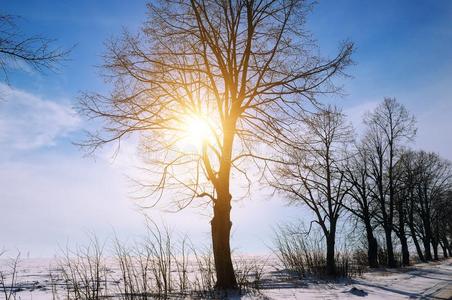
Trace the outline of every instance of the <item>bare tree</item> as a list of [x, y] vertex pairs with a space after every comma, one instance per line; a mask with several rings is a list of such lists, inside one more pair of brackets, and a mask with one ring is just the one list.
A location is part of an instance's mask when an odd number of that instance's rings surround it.
[[346, 145], [352, 141], [352, 131], [345, 121], [345, 117], [337, 108], [327, 107], [326, 109], [312, 115], [303, 118], [304, 125], [298, 131], [298, 136], [289, 149], [287, 146], [283, 154], [285, 158], [285, 164], [279, 166], [274, 174], [273, 186], [287, 195], [293, 203], [301, 203], [307, 206], [315, 215], [315, 222], [320, 226], [326, 240], [327, 252], [327, 275], [336, 275], [335, 262], [335, 248], [337, 223], [343, 207], [343, 202], [348, 190], [342, 165], [346, 159], [345, 154]]
[[344, 206], [350, 213], [361, 221], [364, 226], [367, 240], [367, 245], [368, 263], [369, 267], [374, 268], [378, 267], [378, 243], [374, 233], [375, 223], [376, 204], [372, 192], [375, 187], [369, 175], [369, 168], [370, 163], [367, 151], [362, 145], [357, 145], [355, 149], [349, 154], [343, 166], [346, 180], [349, 186], [348, 194], [349, 201], [344, 202]]
[[395, 194], [395, 179], [394, 168], [397, 160], [405, 143], [413, 138], [416, 132], [415, 119], [408, 112], [404, 106], [399, 103], [393, 98], [385, 98], [383, 102], [372, 112], [367, 114], [364, 121], [367, 127], [367, 132], [364, 141], [370, 158], [371, 166], [371, 170], [370, 174], [375, 184], [376, 188], [374, 192], [374, 196], [379, 202], [381, 223], [385, 232], [386, 246], [388, 257], [388, 266], [395, 267], [396, 263], [394, 256], [392, 237], [394, 230]]
[[[419, 226], [422, 222], [419, 218], [417, 211], [419, 202], [417, 196], [416, 188], [419, 183], [420, 178], [419, 174], [420, 170], [417, 159], [418, 155], [413, 151], [404, 151], [397, 164], [396, 171], [398, 174], [397, 193], [397, 209], [399, 213], [398, 219], [399, 223], [399, 231], [404, 231], [404, 222], [408, 226], [411, 238], [415, 246], [418, 256], [421, 261], [425, 260], [424, 256], [421, 249], [418, 238]], [[400, 214], [401, 209], [405, 213]]]
[[[302, 0], [272, 1], [239, 0], [235, 1], [192, 0], [188, 1], [154, 1], [148, 4], [149, 19], [144, 25], [140, 34], [123, 33], [122, 38], [109, 43], [105, 69], [115, 86], [110, 95], [88, 94], [80, 100], [82, 109], [89, 116], [103, 118], [105, 127], [99, 134], [93, 134], [86, 144], [95, 148], [107, 142], [118, 141], [130, 133], [141, 132], [142, 150], [150, 165], [149, 170], [154, 173], [147, 184], [156, 200], [172, 198], [180, 210], [202, 196], [213, 206], [213, 217], [211, 223], [213, 247], [217, 277], [216, 287], [222, 289], [236, 288], [237, 285], [230, 254], [231, 173], [246, 174], [242, 164], [244, 159], [251, 158], [257, 161], [271, 159], [266, 151], [259, 152], [256, 143], [287, 143], [287, 126], [292, 114], [299, 112], [305, 102], [313, 102], [318, 93], [337, 92], [330, 79], [339, 74], [349, 62], [353, 46], [349, 43], [344, 44], [335, 58], [326, 60], [315, 55], [316, 49], [304, 27], [310, 4]], [[179, 147], [187, 138], [192, 141], [201, 140], [193, 152]]]
[[[406, 155], [413, 156], [415, 173], [416, 178], [413, 192], [415, 201], [413, 210], [418, 217], [418, 228], [417, 232], [421, 238], [424, 246], [424, 258], [427, 260], [438, 259], [438, 246], [441, 238], [443, 238], [440, 228], [441, 228], [440, 221], [447, 225], [448, 216], [443, 214], [451, 209], [447, 199], [448, 193], [451, 189], [452, 170], [449, 162], [443, 159], [436, 154], [420, 151], [418, 152], [410, 152]], [[433, 256], [431, 251], [433, 247]]]
[[0, 15], [0, 68], [3, 74], [4, 79], [8, 80], [8, 75], [13, 68], [22, 68], [24, 63], [25, 64], [40, 72], [55, 68], [58, 63], [66, 57], [69, 51], [53, 46], [53, 40], [40, 36], [28, 36], [23, 33], [17, 25], [17, 17], [9, 15]]

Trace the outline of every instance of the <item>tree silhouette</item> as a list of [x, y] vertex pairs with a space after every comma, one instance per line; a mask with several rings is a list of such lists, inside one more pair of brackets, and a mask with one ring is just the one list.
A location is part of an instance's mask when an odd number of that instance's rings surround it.
[[344, 173], [348, 186], [349, 184], [348, 194], [349, 196], [347, 200], [344, 204], [344, 208], [354, 216], [361, 221], [364, 226], [367, 243], [367, 248], [368, 263], [369, 267], [374, 268], [378, 267], [378, 243], [374, 233], [376, 225], [375, 224], [376, 204], [372, 191], [375, 187], [374, 183], [370, 180], [369, 172], [370, 168], [369, 156], [366, 149], [362, 145], [360, 142], [350, 152], [347, 159], [343, 165]]
[[[393, 98], [385, 98], [383, 102], [373, 111], [367, 114], [364, 119], [367, 129], [366, 135], [364, 138], [364, 144], [367, 149], [370, 163], [370, 170], [369, 174], [376, 188], [372, 191], [379, 206], [379, 213], [380, 221], [385, 232], [386, 248], [388, 256], [387, 263], [389, 267], [396, 267], [396, 263], [393, 249], [392, 234], [394, 231], [394, 216], [396, 207], [395, 190], [395, 165], [402, 152], [404, 143], [413, 139], [416, 133], [415, 121], [414, 117], [409, 114], [405, 107]], [[405, 242], [406, 249], [406, 239], [402, 239], [401, 242]]]
[[[234, 1], [193, 0], [189, 1], [156, 1], [148, 4], [148, 18], [139, 34], [124, 33], [121, 38], [110, 41], [105, 59], [105, 69], [114, 86], [110, 95], [87, 93], [81, 99], [81, 110], [89, 116], [103, 119], [103, 131], [92, 133], [84, 145], [95, 149], [105, 143], [120, 140], [131, 133], [140, 132], [142, 153], [149, 164], [151, 182], [147, 183], [156, 202], [163, 198], [171, 200], [179, 210], [200, 198], [207, 199], [214, 209], [211, 222], [212, 240], [217, 280], [216, 287], [220, 289], [236, 288], [237, 284], [231, 260], [230, 244], [231, 177], [233, 173], [247, 177], [244, 161], [255, 161], [259, 167], [273, 159], [265, 147], [257, 147], [258, 144], [274, 145], [290, 142], [290, 124], [307, 102], [316, 104], [315, 97], [320, 93], [334, 93], [338, 90], [330, 80], [341, 73], [350, 62], [352, 43], [344, 43], [334, 59], [323, 59], [317, 55], [317, 47], [305, 29], [306, 14], [312, 8], [303, 0], [276, 1], [238, 0]], [[187, 141], [196, 143], [195, 147], [184, 147]]]
[[327, 107], [326, 109], [303, 118], [301, 127], [298, 133], [298, 138], [293, 141], [292, 145], [283, 152], [285, 163], [280, 165], [274, 173], [273, 186], [287, 195], [292, 203], [301, 203], [307, 206], [315, 215], [313, 222], [320, 226], [326, 241], [326, 267], [327, 275], [336, 276], [335, 249], [337, 222], [344, 206], [344, 201], [349, 189], [347, 185], [343, 164], [346, 159], [346, 145], [352, 141], [352, 129], [347, 123], [343, 114], [337, 108]]

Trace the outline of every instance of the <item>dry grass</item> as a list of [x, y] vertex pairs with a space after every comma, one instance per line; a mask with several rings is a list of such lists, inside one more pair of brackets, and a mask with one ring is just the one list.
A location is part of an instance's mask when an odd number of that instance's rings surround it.
[[[274, 247], [274, 251], [284, 269], [292, 275], [301, 278], [311, 277], [320, 278], [327, 278], [326, 267], [326, 252], [324, 242], [318, 233], [312, 232], [308, 235], [303, 233], [297, 233], [290, 227], [281, 227], [275, 232]], [[353, 252], [345, 248], [336, 251], [336, 272], [337, 277], [354, 277], [362, 274], [366, 267], [362, 264], [362, 260], [356, 260]]]

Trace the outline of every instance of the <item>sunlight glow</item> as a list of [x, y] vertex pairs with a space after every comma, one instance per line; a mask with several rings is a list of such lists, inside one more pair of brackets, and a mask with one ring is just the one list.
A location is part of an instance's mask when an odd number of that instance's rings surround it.
[[202, 148], [205, 143], [210, 144], [214, 142], [214, 134], [212, 130], [212, 127], [208, 119], [208, 118], [200, 116], [192, 116], [194, 115], [185, 117], [181, 124], [184, 133], [183, 142], [184, 149], [187, 146], [195, 147], [197, 151], [201, 151]]

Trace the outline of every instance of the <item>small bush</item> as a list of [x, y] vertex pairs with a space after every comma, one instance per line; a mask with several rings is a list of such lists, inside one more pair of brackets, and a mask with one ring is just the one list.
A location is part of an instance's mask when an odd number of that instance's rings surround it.
[[[318, 232], [312, 231], [309, 235], [302, 233], [297, 229], [290, 225], [285, 227], [280, 227], [275, 233], [275, 252], [279, 261], [285, 269], [290, 275], [294, 275], [300, 278], [310, 277], [323, 278], [327, 278], [326, 269], [326, 252], [323, 240]], [[336, 272], [337, 277], [353, 277], [361, 274], [365, 268], [365, 262], [364, 264], [359, 260], [354, 259], [354, 255], [345, 248], [340, 251], [336, 251]]]

